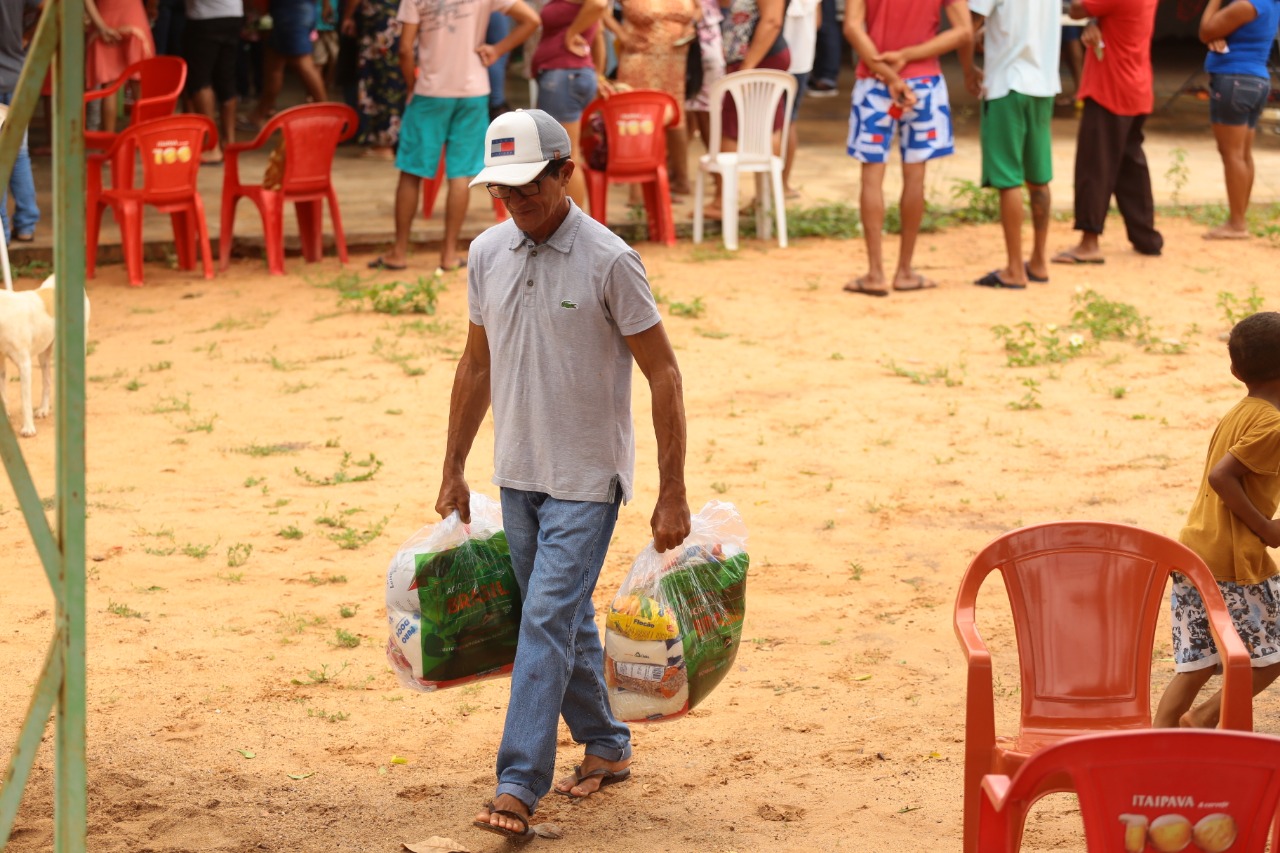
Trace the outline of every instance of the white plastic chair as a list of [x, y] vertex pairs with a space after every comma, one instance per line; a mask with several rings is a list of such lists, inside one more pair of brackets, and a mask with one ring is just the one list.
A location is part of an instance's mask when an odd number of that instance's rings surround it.
[[[738, 172], [754, 173], [756, 180], [756, 214], [757, 234], [764, 239], [770, 238], [770, 205], [776, 207], [778, 239], [782, 248], [788, 245], [782, 176], [796, 83], [795, 77], [786, 72], [762, 68], [729, 74], [714, 83], [709, 94], [711, 125], [709, 152], [699, 159], [695, 188], [693, 242], [700, 243], [703, 237], [704, 183], [709, 172], [721, 175], [722, 236], [726, 250], [738, 249]], [[726, 93], [732, 97], [737, 111], [739, 130], [737, 151], [721, 152], [722, 129], [721, 104]], [[784, 115], [779, 154], [773, 151], [774, 121], [780, 100], [783, 104]]]

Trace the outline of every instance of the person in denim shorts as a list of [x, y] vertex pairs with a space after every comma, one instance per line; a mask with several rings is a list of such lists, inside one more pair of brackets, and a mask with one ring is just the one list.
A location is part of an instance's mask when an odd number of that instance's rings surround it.
[[1209, 49], [1204, 68], [1210, 75], [1210, 120], [1223, 162], [1229, 209], [1228, 221], [1204, 234], [1207, 239], [1249, 239], [1246, 217], [1254, 178], [1252, 146], [1257, 124], [1270, 92], [1270, 76], [1267, 61], [1280, 21], [1280, 4], [1275, 0], [1209, 0], [1201, 18], [1199, 36]]
[[[537, 108], [550, 114], [566, 130], [572, 145], [572, 157], [581, 163], [581, 119], [584, 109], [596, 96], [603, 68], [597, 69], [590, 47], [602, 30], [600, 22], [607, 8], [607, 3], [601, 0], [551, 0], [541, 8], [542, 35], [530, 61], [537, 83]], [[586, 176], [579, 170], [575, 170], [569, 179], [568, 192], [578, 206], [587, 209]]]

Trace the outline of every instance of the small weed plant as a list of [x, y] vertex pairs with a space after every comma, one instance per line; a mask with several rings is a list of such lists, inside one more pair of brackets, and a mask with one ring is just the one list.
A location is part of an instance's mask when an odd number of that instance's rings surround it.
[[[316, 477], [299, 467], [295, 467], [294, 472], [309, 484], [320, 486], [328, 486], [346, 483], [362, 482], [372, 480], [384, 464], [371, 452], [366, 460], [353, 460], [351, 452], [345, 451], [339, 465], [339, 469], [333, 474], [326, 477]], [[352, 471], [353, 467], [362, 471], [357, 474]]]
[[1040, 326], [1025, 320], [1011, 328], [1002, 324], [992, 327], [992, 332], [998, 340], [1002, 341], [1007, 360], [1007, 366], [1020, 367], [1066, 362], [1082, 354], [1086, 347], [1086, 342], [1080, 334], [1065, 335], [1059, 327], [1053, 324]]
[[1221, 312], [1228, 327], [1233, 327], [1241, 320], [1258, 312], [1262, 309], [1264, 301], [1256, 286], [1251, 287], [1248, 296], [1242, 298], [1231, 292], [1227, 291], [1219, 292], [1216, 304]]

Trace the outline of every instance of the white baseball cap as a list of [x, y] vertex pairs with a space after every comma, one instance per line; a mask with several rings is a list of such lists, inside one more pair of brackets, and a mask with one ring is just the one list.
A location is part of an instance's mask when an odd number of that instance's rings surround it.
[[570, 139], [564, 128], [546, 112], [535, 109], [510, 111], [499, 116], [492, 121], [486, 132], [484, 168], [468, 185], [472, 187], [488, 183], [516, 186], [530, 183], [544, 170], [550, 160], [569, 158], [571, 151]]

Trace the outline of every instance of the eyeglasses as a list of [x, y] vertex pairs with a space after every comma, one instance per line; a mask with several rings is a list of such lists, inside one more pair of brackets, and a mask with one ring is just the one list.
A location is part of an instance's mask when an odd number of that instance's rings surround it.
[[541, 181], [550, 176], [545, 172], [525, 185], [513, 186], [489, 183], [485, 185], [490, 195], [494, 198], [502, 200], [508, 199], [514, 193], [524, 197], [530, 197], [539, 194]]

